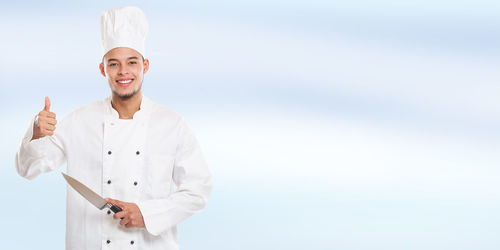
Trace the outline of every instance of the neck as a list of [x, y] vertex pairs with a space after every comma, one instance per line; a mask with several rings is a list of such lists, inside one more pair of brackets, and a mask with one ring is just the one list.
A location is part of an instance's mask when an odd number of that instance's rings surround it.
[[119, 115], [119, 119], [133, 119], [134, 113], [141, 109], [140, 108], [140, 107], [142, 99], [142, 92], [140, 91], [131, 97], [127, 99], [123, 99], [119, 97], [114, 94], [112, 94], [112, 107], [117, 111]]

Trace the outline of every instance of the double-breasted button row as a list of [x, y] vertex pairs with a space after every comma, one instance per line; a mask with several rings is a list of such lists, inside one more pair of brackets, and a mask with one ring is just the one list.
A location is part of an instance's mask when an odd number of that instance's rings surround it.
[[[136, 151], [136, 155], [140, 155], [140, 151]], [[108, 151], [108, 155], [111, 155], [112, 153], [112, 151]]]
[[[108, 244], [112, 243], [111, 242], [109, 239], [105, 242]], [[131, 240], [130, 243], [132, 245], [135, 243], [134, 240]]]
[[[134, 186], [137, 186], [138, 184], [137, 180], [136, 182], [135, 180], [133, 183]], [[110, 179], [109, 181], [108, 179], [107, 184], [111, 184], [112, 183]]]
[[[130, 240], [130, 244], [133, 245], [135, 243], [133, 239], [131, 242]], [[109, 244], [112, 242], [109, 240], [107, 240], [106, 243]]]

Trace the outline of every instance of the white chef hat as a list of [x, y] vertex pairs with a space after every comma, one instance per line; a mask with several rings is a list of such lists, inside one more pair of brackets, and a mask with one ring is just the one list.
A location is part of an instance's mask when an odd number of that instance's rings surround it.
[[146, 35], [148, 31], [148, 23], [144, 12], [139, 8], [131, 6], [126, 7], [123, 7], [111, 9], [104, 11], [101, 16], [101, 29], [103, 52], [104, 55], [114, 48], [121, 47], [126, 47], [131, 48], [139, 52], [145, 58], [145, 52], [144, 43]]

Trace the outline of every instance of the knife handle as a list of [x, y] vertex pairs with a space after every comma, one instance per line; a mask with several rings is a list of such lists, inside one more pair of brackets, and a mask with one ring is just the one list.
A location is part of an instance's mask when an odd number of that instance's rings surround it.
[[111, 205], [110, 210], [114, 212], [115, 214], [121, 211], [122, 211], [122, 209], [114, 205]]

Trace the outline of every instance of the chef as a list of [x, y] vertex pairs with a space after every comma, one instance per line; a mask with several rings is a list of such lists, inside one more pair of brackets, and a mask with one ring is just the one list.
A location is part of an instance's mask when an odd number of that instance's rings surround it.
[[107, 79], [112, 96], [73, 111], [58, 123], [55, 113], [51, 112], [50, 98], [46, 97], [44, 107], [31, 122], [16, 155], [16, 171], [23, 177], [29, 179], [67, 164], [67, 174], [80, 181], [115, 205], [123, 210], [115, 214], [108, 210], [99, 210], [71, 188], [67, 188], [66, 249], [76, 250], [105, 249], [179, 249], [176, 224], [204, 208], [211, 190], [211, 177], [198, 143], [193, 133], [180, 115], [144, 96], [141, 88], [144, 75], [149, 70], [149, 61], [145, 58], [144, 40], [149, 27], [144, 13], [138, 7], [124, 7], [105, 11], [101, 17], [101, 28], [103, 56], [99, 72]]

